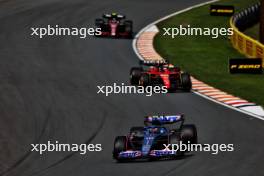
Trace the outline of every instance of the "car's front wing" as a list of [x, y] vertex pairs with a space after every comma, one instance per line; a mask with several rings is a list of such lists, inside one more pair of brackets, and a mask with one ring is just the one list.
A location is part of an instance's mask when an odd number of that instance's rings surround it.
[[138, 159], [143, 158], [160, 157], [165, 157], [174, 156], [176, 155], [176, 151], [170, 150], [151, 150], [148, 155], [142, 155], [144, 154], [140, 151], [124, 151], [119, 153], [118, 158], [121, 159]]

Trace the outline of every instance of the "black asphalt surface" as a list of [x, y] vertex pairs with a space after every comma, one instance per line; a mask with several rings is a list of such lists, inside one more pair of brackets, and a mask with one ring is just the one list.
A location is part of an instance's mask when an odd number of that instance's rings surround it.
[[[96, 86], [128, 83], [129, 68], [138, 64], [138, 59], [132, 49], [131, 40], [100, 39], [92, 37], [81, 39], [77, 37], [47, 37], [43, 39], [31, 36], [31, 27], [43, 27], [58, 24], [62, 26], [93, 27], [94, 19], [98, 17], [103, 13], [115, 11], [126, 14], [128, 18], [133, 19], [136, 32], [151, 22], [173, 12], [201, 2], [197, 0], [148, 0], [144, 1], [136, 0], [105, 0], [101, 1], [91, 0], [78, 0], [74, 1], [64, 0], [1, 0], [0, 5], [0, 175], [17, 176], [98, 176], [109, 175], [116, 176], [120, 175], [133, 176], [149, 175], [156, 176], [247, 176], [251, 175], [258, 176], [264, 175], [263, 165], [264, 161], [264, 125], [263, 121], [255, 119], [204, 99], [192, 93], [184, 93], [147, 96], [141, 95], [111, 95], [107, 97], [102, 94], [98, 94]], [[198, 129], [199, 143], [233, 143], [235, 148], [235, 152], [225, 152], [214, 155], [207, 152], [190, 153], [185, 158], [177, 160], [149, 162], [117, 163], [113, 160], [111, 155], [114, 137], [118, 135], [125, 135], [131, 126], [137, 126], [143, 124], [143, 115], [185, 113], [188, 122], [197, 124]], [[42, 143], [46, 144], [48, 140], [63, 143], [83, 143], [102, 144], [103, 152], [90, 152], [85, 155], [67, 152], [52, 152], [41, 155], [30, 151], [32, 143]]]

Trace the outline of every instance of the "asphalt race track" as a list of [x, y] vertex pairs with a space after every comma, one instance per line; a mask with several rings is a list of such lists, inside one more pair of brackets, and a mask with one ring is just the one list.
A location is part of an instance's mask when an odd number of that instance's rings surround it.
[[[201, 2], [197, 0], [144, 0], [105, 0], [101, 1], [91, 0], [2, 0], [0, 4], [0, 175], [17, 176], [100, 176], [107, 175], [116, 176], [120, 175], [133, 176], [149, 175], [154, 176], [247, 176], [251, 175], [258, 176], [264, 175], [263, 165], [264, 161], [264, 125], [262, 121], [226, 108], [191, 93], [181, 93], [161, 95], [156, 95], [149, 97], [142, 95], [111, 95], [107, 98], [102, 94], [97, 94], [97, 85], [111, 85], [115, 82], [128, 84], [129, 74], [129, 69], [138, 64], [138, 59], [132, 49], [131, 40], [99, 39], [91, 36], [85, 39], [80, 39], [76, 37], [47, 37], [43, 39], [30, 36], [31, 28], [58, 24], [63, 26], [94, 27], [94, 19], [98, 17], [103, 13], [115, 11], [126, 14], [128, 18], [134, 21], [135, 32], [157, 19], [173, 12]], [[114, 136], [126, 134], [131, 126], [143, 125], [143, 115], [152, 114], [164, 114], [185, 113], [188, 122], [197, 124], [198, 130], [199, 143], [234, 143], [235, 152], [226, 152], [215, 155], [205, 152], [190, 153], [185, 158], [177, 160], [149, 162], [117, 163], [111, 158]], [[52, 152], [41, 155], [30, 152], [30, 143], [47, 143], [48, 140], [57, 140], [61, 143], [101, 143], [103, 147], [103, 152], [91, 152], [84, 155], [66, 152], [58, 153]]]

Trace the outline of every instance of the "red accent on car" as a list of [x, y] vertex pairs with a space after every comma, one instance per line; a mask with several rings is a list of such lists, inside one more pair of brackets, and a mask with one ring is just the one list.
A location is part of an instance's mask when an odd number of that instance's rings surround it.
[[116, 36], [117, 32], [117, 27], [119, 24], [119, 22], [117, 21], [109, 21], [109, 23], [111, 30], [111, 36]]

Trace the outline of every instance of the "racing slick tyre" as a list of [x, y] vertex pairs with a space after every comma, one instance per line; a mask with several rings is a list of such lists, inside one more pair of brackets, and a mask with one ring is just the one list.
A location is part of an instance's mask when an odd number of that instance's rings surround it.
[[198, 143], [197, 130], [195, 125], [191, 124], [185, 124], [187, 125], [183, 125], [181, 131], [181, 138], [184, 144], [188, 144], [189, 141], [190, 143], [191, 144], [196, 144]]
[[130, 129], [130, 134], [133, 133], [134, 133], [135, 136], [140, 137], [144, 137], [144, 127], [133, 127], [131, 128]]
[[[175, 143], [178, 147], [179, 148], [180, 144], [180, 136], [176, 134], [171, 134], [169, 138], [169, 144], [173, 145], [174, 144], [175, 146]], [[184, 155], [184, 151], [181, 151], [178, 149], [176, 152], [175, 158], [176, 157], [180, 157]]]
[[145, 74], [141, 75], [141, 76], [139, 80], [139, 85], [145, 87], [149, 85], [150, 85], [150, 79], [148, 74]]
[[123, 151], [126, 151], [126, 146], [127, 140], [126, 136], [117, 136], [115, 139], [114, 143], [113, 158], [117, 160], [118, 161], [122, 161], [122, 160], [118, 158], [119, 153]]
[[97, 27], [101, 27], [104, 23], [104, 20], [102, 19], [95, 19], [95, 24]]
[[181, 73], [181, 81], [183, 90], [187, 92], [190, 92], [192, 88], [192, 84], [190, 76], [188, 73]]
[[139, 85], [139, 80], [141, 76], [141, 71], [142, 73], [143, 69], [139, 67], [133, 67], [132, 69], [131, 67], [130, 74], [130, 81], [131, 85]]
[[173, 82], [168, 90], [169, 93], [175, 93], [176, 92], [178, 88], [177, 84], [174, 83]]
[[129, 148], [131, 147], [135, 150], [140, 150], [142, 149], [142, 145], [144, 137], [144, 127], [134, 127], [130, 128], [130, 133], [129, 144]]
[[133, 22], [129, 20], [128, 20], [124, 22], [125, 28], [125, 33], [126, 31], [129, 35], [127, 36], [130, 38], [132, 38], [133, 32]]

